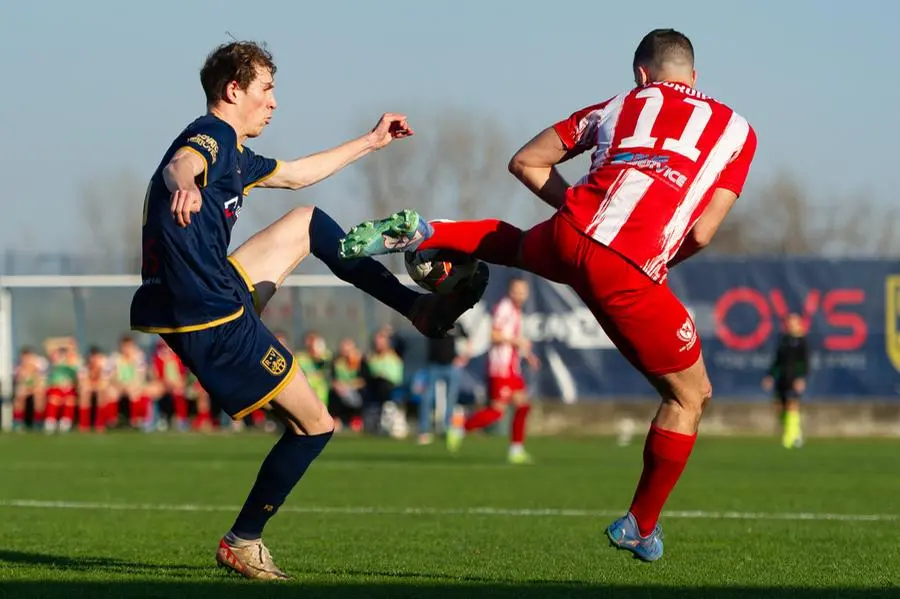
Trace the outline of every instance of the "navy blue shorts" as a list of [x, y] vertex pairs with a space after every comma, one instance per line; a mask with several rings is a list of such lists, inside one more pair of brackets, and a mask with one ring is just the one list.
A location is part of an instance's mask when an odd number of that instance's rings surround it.
[[230, 261], [237, 287], [242, 290], [243, 313], [236, 319], [217, 326], [191, 332], [160, 334], [164, 340], [195, 375], [212, 400], [234, 419], [238, 420], [269, 403], [290, 381], [296, 374], [297, 366], [293, 356], [264, 324], [257, 312], [253, 286], [238, 263]]

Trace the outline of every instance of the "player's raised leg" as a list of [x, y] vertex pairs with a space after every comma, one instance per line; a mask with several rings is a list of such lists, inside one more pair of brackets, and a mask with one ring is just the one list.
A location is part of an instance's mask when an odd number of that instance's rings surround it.
[[428, 222], [414, 210], [406, 209], [381, 220], [367, 221], [351, 228], [349, 232], [340, 242], [341, 258], [350, 259], [408, 251], [432, 249], [446, 249], [464, 253], [494, 264], [512, 266], [516, 265], [518, 248], [523, 232], [511, 224], [495, 219], [453, 222], [447, 221]]
[[505, 416], [507, 404], [498, 402], [491, 400], [489, 405], [480, 409], [467, 418], [457, 423], [453, 423], [447, 432], [446, 441], [448, 450], [452, 453], [457, 453], [460, 449], [464, 438], [467, 433], [486, 428], [500, 421]]
[[422, 251], [432, 249], [451, 250], [470, 255], [487, 263], [520, 268], [554, 282], [564, 283], [568, 281], [567, 267], [558, 261], [552, 253], [547, 251], [553, 241], [553, 232], [558, 219], [554, 218], [543, 221], [524, 231], [502, 220], [490, 219], [475, 221], [426, 221], [414, 210], [404, 210], [382, 220], [365, 222], [353, 228], [341, 241], [341, 257], [348, 259], [408, 251]]
[[334, 274], [365, 292], [406, 317], [425, 335], [433, 337], [441, 336], [452, 327], [457, 318], [477, 303], [487, 286], [487, 269], [482, 269], [472, 284], [464, 287], [457, 293], [442, 296], [421, 294], [400, 283], [393, 274], [380, 263], [370, 259], [351, 261], [342, 260], [339, 254], [341, 240], [346, 233], [331, 217], [319, 208], [298, 207], [252, 237], [234, 252], [233, 256], [245, 271], [252, 282], [261, 308], [281, 285], [284, 279], [310, 252], [324, 262]]

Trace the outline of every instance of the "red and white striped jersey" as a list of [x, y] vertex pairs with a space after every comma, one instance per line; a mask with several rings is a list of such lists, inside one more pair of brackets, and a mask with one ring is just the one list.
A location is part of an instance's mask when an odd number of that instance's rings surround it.
[[590, 172], [569, 190], [560, 213], [588, 235], [631, 261], [657, 282], [665, 281], [667, 266], [708, 204], [715, 188], [724, 188], [740, 195], [756, 148], [756, 135], [746, 120], [727, 106], [686, 85], [668, 82], [656, 82], [618, 95], [604, 102], [582, 109], [553, 126], [569, 151], [593, 151]]
[[[492, 343], [487, 359], [489, 376], [499, 378], [510, 378], [521, 376], [520, 356], [518, 348], [511, 343]], [[506, 337], [517, 338], [521, 336], [522, 330], [522, 311], [509, 297], [505, 297], [497, 303], [493, 311], [492, 320], [492, 329], [499, 332]]]

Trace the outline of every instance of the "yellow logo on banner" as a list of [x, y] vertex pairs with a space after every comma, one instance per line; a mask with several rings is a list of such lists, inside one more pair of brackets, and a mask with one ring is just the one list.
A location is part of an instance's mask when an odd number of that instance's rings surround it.
[[262, 366], [273, 375], [278, 376], [284, 373], [287, 367], [287, 361], [274, 347], [270, 346], [267, 352], [261, 361]]
[[885, 331], [886, 349], [888, 355], [895, 369], [900, 370], [900, 275], [892, 275], [886, 278], [886, 296], [885, 300], [886, 314], [886, 327]]

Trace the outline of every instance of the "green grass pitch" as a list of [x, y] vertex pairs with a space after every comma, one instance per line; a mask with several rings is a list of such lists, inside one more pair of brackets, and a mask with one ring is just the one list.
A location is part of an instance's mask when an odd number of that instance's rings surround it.
[[628, 504], [640, 471], [642, 438], [622, 449], [610, 438], [535, 438], [528, 445], [538, 462], [531, 466], [507, 466], [502, 438], [470, 438], [457, 458], [447, 455], [440, 443], [420, 448], [411, 441], [336, 436], [268, 527], [265, 538], [278, 564], [296, 579], [278, 584], [245, 581], [216, 568], [213, 557], [218, 538], [228, 529], [274, 436], [258, 434], [222, 435], [117, 433], [99, 436], [0, 435], [0, 598], [260, 598], [493, 597], [543, 599], [595, 597], [725, 599], [748, 597], [776, 599], [900, 597], [900, 443], [895, 440], [810, 440], [802, 450], [784, 451], [775, 439], [701, 439], [662, 520], [666, 535], [666, 555], [660, 563], [643, 564], [609, 547], [602, 531]]

